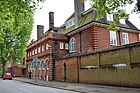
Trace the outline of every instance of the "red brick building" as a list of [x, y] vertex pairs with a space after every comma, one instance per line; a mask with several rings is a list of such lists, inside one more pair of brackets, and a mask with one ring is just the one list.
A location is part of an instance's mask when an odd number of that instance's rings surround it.
[[[113, 15], [108, 15], [107, 18], [104, 18], [98, 21], [95, 20], [97, 15], [97, 12], [92, 9], [86, 10], [85, 12], [84, 7], [84, 3], [79, 1], [82, 1], [80, 0], [74, 0], [75, 9], [75, 13], [70, 16], [61, 27], [54, 27], [54, 16], [53, 12], [49, 12], [49, 30], [44, 33], [44, 31], [43, 26], [38, 25], [37, 28], [37, 39], [36, 41], [32, 41], [27, 48], [27, 73], [32, 72], [32, 77], [34, 77], [34, 74], [35, 70], [33, 67], [33, 62], [32, 62], [34, 57], [38, 57], [39, 61], [39, 66], [37, 69], [37, 73], [38, 79], [56, 80], [63, 81], [71, 81], [78, 82], [79, 80], [78, 69], [79, 71], [78, 65], [79, 63], [75, 62], [76, 58], [72, 58], [78, 56], [81, 54], [91, 53], [97, 51], [115, 47], [140, 41], [140, 31], [128, 20], [122, 20], [116, 24], [120, 27], [120, 31], [116, 31], [109, 29], [108, 30], [109, 24], [112, 20], [113, 22]], [[74, 70], [76, 69], [77, 71]], [[75, 77], [72, 76], [74, 75]]]
[[[37, 39], [36, 41], [32, 41], [28, 47], [27, 48], [27, 73], [32, 72], [32, 77], [34, 77], [35, 73], [35, 69], [33, 67], [33, 58], [36, 57], [37, 57], [39, 61], [38, 63], [39, 65], [37, 69], [37, 75], [38, 79], [43, 79], [52, 80], [54, 75], [54, 60], [59, 58], [67, 54], [68, 52], [68, 51], [63, 49], [65, 48], [61, 46], [65, 45], [63, 44], [67, 45], [68, 40], [66, 35], [64, 34], [57, 33], [57, 29], [58, 30], [60, 29], [53, 26], [54, 22], [53, 16], [54, 16], [53, 12], [50, 12], [49, 15], [49, 29], [44, 35], [44, 27], [40, 25], [37, 26]], [[28, 73], [27, 76], [28, 78]]]

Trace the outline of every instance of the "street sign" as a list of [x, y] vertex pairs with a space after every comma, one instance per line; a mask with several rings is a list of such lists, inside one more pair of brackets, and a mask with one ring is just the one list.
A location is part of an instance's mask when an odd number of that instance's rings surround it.
[[38, 59], [39, 58], [35, 57], [33, 59], [33, 67], [37, 68], [38, 66]]
[[36, 68], [38, 67], [38, 63], [33, 62], [33, 67]]
[[36, 57], [34, 57], [33, 60], [34, 63], [38, 63], [38, 58]]

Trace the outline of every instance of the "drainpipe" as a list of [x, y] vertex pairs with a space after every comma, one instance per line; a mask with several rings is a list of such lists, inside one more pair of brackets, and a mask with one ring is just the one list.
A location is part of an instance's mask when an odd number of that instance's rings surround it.
[[80, 38], [80, 54], [82, 51], [82, 34], [81, 36], [82, 32], [79, 32]]
[[54, 81], [55, 79], [55, 74], [56, 72], [55, 69], [56, 71], [55, 67], [55, 63], [58, 58], [58, 42], [56, 41], [54, 41], [54, 52], [53, 50], [54, 54]]
[[49, 45], [50, 51], [50, 64], [49, 62], [50, 68], [49, 66], [50, 70], [50, 80], [52, 83], [53, 77], [53, 68], [52, 55], [52, 46]]
[[118, 30], [119, 37], [119, 41], [120, 47], [122, 45], [121, 42], [121, 32], [120, 34], [121, 30]]
[[79, 79], [80, 75], [79, 77], [80, 73], [79, 75], [80, 71], [80, 67], [81, 57], [79, 56], [77, 56], [77, 80], [78, 78], [77, 83], [79, 83]]
[[56, 41], [54, 41], [54, 55], [56, 61], [58, 58], [58, 42]]

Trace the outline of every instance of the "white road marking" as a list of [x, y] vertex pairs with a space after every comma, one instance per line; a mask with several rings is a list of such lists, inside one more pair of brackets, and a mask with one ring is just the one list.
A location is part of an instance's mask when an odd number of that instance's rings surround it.
[[29, 91], [22, 88], [18, 88], [21, 90], [27, 93], [33, 93]]

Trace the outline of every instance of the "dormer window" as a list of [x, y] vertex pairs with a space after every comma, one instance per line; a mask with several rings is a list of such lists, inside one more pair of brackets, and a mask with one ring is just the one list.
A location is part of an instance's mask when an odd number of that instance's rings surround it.
[[73, 18], [69, 19], [69, 20], [65, 22], [66, 28], [66, 29], [74, 25], [75, 24], [74, 19], [75, 18]]
[[114, 21], [113, 14], [107, 14], [107, 20], [110, 21]]
[[120, 23], [122, 24], [126, 24], [124, 19], [120, 19]]

